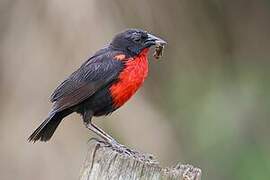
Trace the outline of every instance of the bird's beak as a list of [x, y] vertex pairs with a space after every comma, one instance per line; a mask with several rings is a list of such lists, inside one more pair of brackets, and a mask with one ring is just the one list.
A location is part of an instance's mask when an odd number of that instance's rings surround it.
[[167, 42], [160, 38], [148, 33], [148, 36], [145, 42], [145, 44], [146, 46], [159, 45], [163, 46], [167, 44]]

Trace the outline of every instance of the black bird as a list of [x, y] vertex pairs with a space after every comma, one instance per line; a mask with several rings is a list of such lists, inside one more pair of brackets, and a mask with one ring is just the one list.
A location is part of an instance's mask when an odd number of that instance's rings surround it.
[[123, 105], [138, 89], [142, 84], [148, 73], [148, 61], [147, 56], [150, 47], [154, 45], [166, 45], [165, 41], [148, 33], [145, 31], [138, 29], [129, 29], [116, 35], [108, 46], [98, 51], [84, 63], [58, 86], [52, 94], [50, 99], [53, 104], [52, 108], [44, 122], [32, 133], [28, 140], [34, 142], [39, 140], [42, 141], [47, 141], [50, 139], [63, 118], [74, 112], [81, 114], [86, 127], [101, 137], [110, 144], [114, 144], [117, 142], [114, 139], [102, 130], [92, 123], [92, 117], [97, 116], [108, 115]]

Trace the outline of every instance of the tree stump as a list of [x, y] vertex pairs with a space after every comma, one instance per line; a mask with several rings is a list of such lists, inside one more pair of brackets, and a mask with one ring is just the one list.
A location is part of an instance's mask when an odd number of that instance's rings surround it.
[[177, 164], [176, 166], [169, 168], [164, 168], [160, 167], [158, 162], [152, 155], [146, 154], [141, 153], [130, 150], [124, 147], [120, 149], [116, 149], [108, 146], [105, 142], [94, 139], [89, 141], [90, 146], [83, 166], [81, 172], [80, 176], [80, 180], [201, 180], [201, 170], [190, 165]]

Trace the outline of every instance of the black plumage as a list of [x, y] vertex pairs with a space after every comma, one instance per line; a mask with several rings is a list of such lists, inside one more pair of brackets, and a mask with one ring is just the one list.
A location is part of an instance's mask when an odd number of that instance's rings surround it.
[[[114, 106], [112, 97], [110, 93], [110, 87], [119, 80], [119, 75], [125, 68], [125, 60], [135, 57], [144, 49], [149, 47], [157, 43], [164, 43], [166, 42], [142, 30], [134, 29], [130, 29], [116, 35], [108, 46], [100, 50], [85, 62], [59, 85], [51, 95], [50, 99], [53, 104], [52, 108], [48, 116], [44, 121], [30, 136], [28, 140], [34, 142], [39, 140], [42, 141], [47, 141], [50, 139], [63, 118], [74, 112], [80, 113], [83, 117], [83, 120], [87, 128], [91, 130], [108, 142], [113, 143], [115, 140], [91, 122], [92, 116], [97, 116], [106, 115], [119, 108]], [[116, 58], [117, 55], [121, 55], [126, 58], [123, 61]]]
[[113, 59], [114, 56], [120, 53], [118, 50], [114, 50], [109, 46], [98, 52], [84, 63], [55, 89], [50, 98], [51, 102], [53, 102], [52, 110], [50, 112], [48, 117], [34, 132], [29, 138], [30, 141], [38, 141], [36, 140], [46, 141], [50, 139], [63, 118], [68, 115], [74, 112], [80, 113], [83, 116], [86, 109], [92, 111], [92, 116], [96, 116], [107, 115], [115, 110], [112, 101], [108, 88], [114, 81], [117, 81], [117, 78], [124, 66], [123, 62], [119, 61]]

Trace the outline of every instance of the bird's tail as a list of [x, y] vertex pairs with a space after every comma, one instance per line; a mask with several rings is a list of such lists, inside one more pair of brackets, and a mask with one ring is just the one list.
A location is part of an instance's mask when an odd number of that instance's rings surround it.
[[32, 133], [28, 139], [29, 142], [35, 142], [39, 140], [42, 141], [46, 141], [50, 140], [50, 139], [54, 133], [56, 129], [64, 117], [71, 113], [69, 112], [59, 112], [57, 113], [50, 113], [49, 117], [43, 121], [41, 125]]

